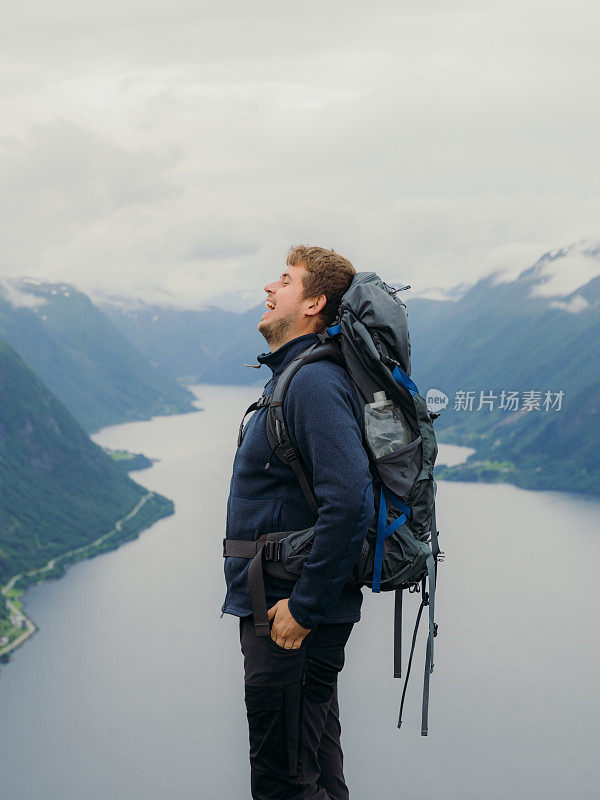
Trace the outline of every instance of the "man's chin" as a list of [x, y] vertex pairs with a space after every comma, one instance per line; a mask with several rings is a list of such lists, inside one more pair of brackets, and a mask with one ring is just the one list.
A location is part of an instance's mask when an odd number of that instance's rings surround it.
[[293, 320], [288, 317], [284, 317], [279, 319], [261, 319], [257, 325], [257, 329], [263, 336], [270, 346], [276, 347], [285, 340]]
[[258, 332], [260, 332], [268, 343], [271, 338], [271, 327], [268, 320], [259, 320], [257, 327]]

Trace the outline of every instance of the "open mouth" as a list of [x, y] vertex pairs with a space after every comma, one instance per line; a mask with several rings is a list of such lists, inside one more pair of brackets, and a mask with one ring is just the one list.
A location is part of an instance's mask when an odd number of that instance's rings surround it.
[[265, 304], [269, 310], [273, 310], [275, 308], [275, 304], [270, 300], [267, 300]]

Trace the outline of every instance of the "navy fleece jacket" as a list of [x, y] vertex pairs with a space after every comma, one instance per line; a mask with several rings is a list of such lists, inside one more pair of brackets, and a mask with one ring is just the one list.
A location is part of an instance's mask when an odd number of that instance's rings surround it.
[[[362, 416], [355, 390], [345, 369], [331, 361], [323, 360], [303, 366], [292, 380], [285, 399], [284, 410], [290, 436], [311, 476], [319, 507], [319, 515], [316, 523], [291, 468], [272, 455], [266, 434], [266, 408], [254, 412], [245, 425], [243, 440], [235, 455], [227, 508], [226, 537], [236, 539], [255, 540], [262, 534], [279, 530], [300, 530], [315, 524], [314, 545], [300, 577], [295, 584], [265, 575], [268, 606], [288, 596], [290, 613], [302, 627], [312, 628], [320, 622], [355, 622], [360, 620], [361, 589], [351, 589], [345, 584], [360, 551], [374, 513], [372, 480], [367, 455], [362, 443]], [[248, 559], [229, 557], [224, 560], [227, 592], [221, 611], [239, 616], [251, 614], [247, 576]], [[314, 333], [295, 338], [273, 352], [260, 355], [257, 360], [271, 369], [273, 376], [264, 387], [262, 395], [270, 395], [278, 377], [293, 358], [319, 339]]]

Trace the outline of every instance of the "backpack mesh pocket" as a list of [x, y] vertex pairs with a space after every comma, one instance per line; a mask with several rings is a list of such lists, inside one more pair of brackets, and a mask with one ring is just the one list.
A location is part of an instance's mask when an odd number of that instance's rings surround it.
[[402, 448], [378, 458], [375, 463], [380, 476], [387, 488], [401, 498], [406, 498], [410, 493], [416, 478], [422, 467], [422, 438], [419, 436], [409, 444]]

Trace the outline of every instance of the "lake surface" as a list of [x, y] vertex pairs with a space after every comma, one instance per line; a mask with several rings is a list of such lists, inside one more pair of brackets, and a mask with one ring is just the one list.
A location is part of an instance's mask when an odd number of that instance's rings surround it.
[[[224, 595], [221, 549], [227, 496], [237, 430], [243, 412], [261, 389], [203, 386], [192, 387], [205, 411], [104, 429], [92, 438], [100, 444], [132, 450], [159, 459], [150, 470], [132, 473], [134, 480], [175, 500], [176, 513], [113, 552], [72, 566], [62, 579], [28, 589], [24, 607], [39, 629], [0, 671], [0, 797], [25, 800], [249, 800], [248, 749], [237, 619], [219, 614]], [[507, 485], [465, 484], [439, 481], [437, 499], [440, 545], [448, 555], [438, 572], [436, 666], [431, 678], [430, 736], [420, 737], [420, 711], [425, 642], [425, 623], [418, 641], [402, 730], [395, 728], [402, 683], [392, 678], [393, 595], [365, 596], [363, 618], [351, 634], [340, 689], [346, 773], [353, 800], [585, 800], [598, 797], [597, 738], [600, 732], [597, 674], [600, 663], [599, 607], [600, 501], [556, 492], [529, 492]], [[409, 640], [419, 597], [408, 595], [403, 641]], [[456, 463], [455, 448], [446, 459]]]

